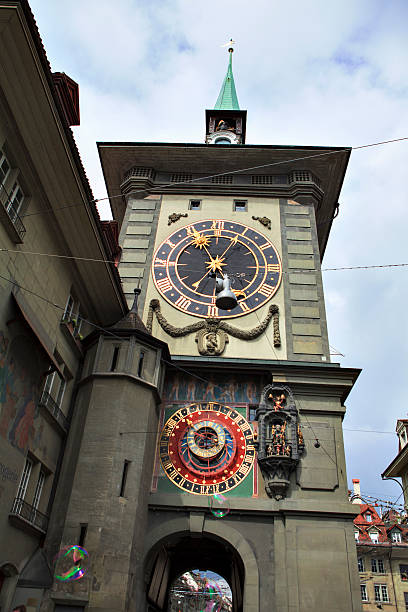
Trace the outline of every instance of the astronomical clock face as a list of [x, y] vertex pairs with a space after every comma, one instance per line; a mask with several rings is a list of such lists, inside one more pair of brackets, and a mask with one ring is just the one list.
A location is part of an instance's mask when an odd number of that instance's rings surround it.
[[[197, 317], [228, 318], [242, 316], [264, 305], [276, 292], [280, 284], [282, 271], [280, 258], [274, 246], [264, 235], [243, 224], [226, 220], [212, 219], [197, 222], [177, 230], [157, 248], [153, 261], [152, 272], [155, 286], [167, 301], [180, 310]], [[216, 276], [220, 278], [227, 274], [231, 281], [231, 288], [238, 300], [237, 306], [231, 311], [221, 310], [216, 307]]]
[[243, 481], [252, 468], [255, 453], [252, 429], [246, 419], [233, 409], [217, 403], [196, 403], [178, 410], [166, 423], [160, 436], [160, 457], [163, 469], [170, 480], [186, 492], [199, 495], [213, 495], [231, 490]]

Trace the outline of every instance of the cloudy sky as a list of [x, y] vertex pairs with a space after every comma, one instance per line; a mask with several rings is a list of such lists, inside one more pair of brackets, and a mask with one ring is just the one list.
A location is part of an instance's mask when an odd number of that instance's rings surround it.
[[[220, 46], [232, 37], [238, 42], [234, 56], [234, 72], [240, 105], [248, 110], [247, 144], [356, 146], [408, 136], [408, 46], [407, 41], [408, 3], [404, 0], [344, 0], [340, 1], [262, 0], [148, 0], [89, 0], [61, 2], [30, 0], [53, 71], [64, 71], [80, 84], [81, 126], [74, 130], [95, 197], [106, 196], [95, 141], [203, 142], [204, 133], [204, 109], [214, 105], [227, 67], [227, 52]], [[407, 330], [408, 266], [368, 270], [328, 271], [324, 273], [330, 342], [344, 357], [334, 356], [342, 365], [364, 369], [347, 403], [348, 412], [344, 422], [349, 485], [352, 478], [360, 478], [363, 493], [385, 499], [396, 499], [402, 491], [394, 482], [382, 483], [380, 474], [398, 452], [395, 434], [359, 431], [394, 432], [397, 417], [407, 417]], [[334, 267], [407, 263], [407, 183], [408, 141], [353, 151], [340, 201], [340, 213], [333, 225], [323, 267]], [[108, 218], [108, 208], [100, 206], [101, 217]]]

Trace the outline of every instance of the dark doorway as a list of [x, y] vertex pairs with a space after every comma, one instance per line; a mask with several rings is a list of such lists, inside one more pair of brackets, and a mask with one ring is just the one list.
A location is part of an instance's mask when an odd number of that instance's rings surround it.
[[184, 534], [176, 534], [161, 543], [161, 547], [152, 552], [148, 560], [150, 580], [147, 592], [147, 598], [153, 610], [168, 612], [171, 601], [172, 586], [186, 572], [190, 573], [195, 568], [207, 570], [207, 574], [212, 575], [217, 574], [224, 579], [231, 591], [231, 612], [242, 612], [243, 604], [244, 568], [241, 559], [234, 548], [227, 542], [215, 537], [194, 537]]

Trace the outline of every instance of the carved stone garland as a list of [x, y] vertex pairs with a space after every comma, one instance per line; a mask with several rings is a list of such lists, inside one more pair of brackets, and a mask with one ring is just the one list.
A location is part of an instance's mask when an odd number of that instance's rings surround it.
[[265, 483], [265, 489], [269, 497], [279, 500], [286, 497], [291, 474], [298, 464], [301, 456], [304, 451], [304, 444], [303, 435], [300, 428], [298, 413], [291, 390], [285, 386], [274, 384], [265, 387], [262, 392], [261, 401], [256, 413], [258, 424], [258, 438], [255, 444], [258, 451], [258, 461]]
[[273, 320], [273, 342], [275, 347], [281, 347], [281, 342], [279, 324], [279, 310], [278, 306], [273, 304], [269, 306], [268, 314], [262, 322], [251, 330], [243, 330], [232, 326], [225, 321], [212, 318], [208, 318], [181, 328], [176, 327], [170, 324], [161, 312], [159, 299], [153, 299], [150, 303], [146, 326], [149, 332], [152, 333], [153, 319], [153, 313], [155, 314], [158, 322], [164, 331], [172, 337], [181, 337], [196, 332], [196, 340], [199, 353], [203, 355], [218, 355], [222, 354], [228, 341], [228, 334], [236, 338], [243, 340], [253, 340], [262, 334], [267, 328], [272, 318]]

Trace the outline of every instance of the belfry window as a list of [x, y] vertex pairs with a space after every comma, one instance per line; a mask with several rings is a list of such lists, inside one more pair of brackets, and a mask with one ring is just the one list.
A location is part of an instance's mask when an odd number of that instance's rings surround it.
[[189, 205], [189, 209], [192, 210], [200, 210], [201, 208], [201, 200], [190, 200]]
[[220, 145], [230, 145], [232, 144], [231, 140], [225, 137], [220, 137], [215, 140], [215, 144]]
[[248, 209], [248, 204], [246, 200], [235, 200], [234, 203], [233, 210], [236, 212], [246, 212]]

